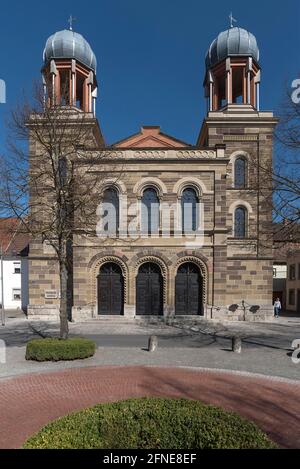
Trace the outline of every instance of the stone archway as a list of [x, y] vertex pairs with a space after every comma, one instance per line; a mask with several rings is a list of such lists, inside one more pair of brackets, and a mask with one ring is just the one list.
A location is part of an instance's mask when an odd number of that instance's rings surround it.
[[[172, 277], [174, 278], [174, 283], [179, 268], [182, 264], [189, 263], [195, 264], [199, 269], [202, 279], [202, 299], [203, 311], [205, 314], [209, 294], [208, 263], [207, 259], [200, 257], [198, 253], [189, 253], [183, 252], [176, 257], [178, 258], [173, 259]], [[175, 290], [173, 297], [175, 301]]]
[[160, 266], [156, 263], [152, 262], [145, 262], [140, 265], [136, 278], [136, 315], [144, 315], [163, 316], [163, 277]]
[[154, 252], [152, 253], [146, 253], [142, 256], [136, 256], [132, 259], [132, 263], [135, 280], [137, 276], [140, 266], [145, 263], [148, 262], [156, 264], [159, 266], [161, 271], [163, 284], [163, 304], [166, 306], [168, 298], [168, 279], [169, 275], [167, 266], [171, 263], [159, 253]]
[[203, 305], [203, 280], [202, 273], [198, 265], [193, 262], [184, 262], [178, 267], [175, 279], [175, 315], [189, 316], [190, 315], [203, 315], [204, 308]]
[[90, 303], [96, 306], [98, 302], [98, 277], [101, 267], [102, 266], [107, 263], [113, 263], [117, 264], [120, 268], [122, 272], [123, 280], [123, 301], [124, 307], [128, 302], [128, 286], [129, 276], [128, 269], [125, 256], [120, 257], [114, 253], [107, 255], [99, 254], [93, 257], [89, 263], [90, 273], [91, 290], [90, 297]]
[[118, 264], [113, 262], [109, 262], [102, 264], [97, 277], [97, 293], [98, 315], [124, 315], [124, 279], [122, 270]]

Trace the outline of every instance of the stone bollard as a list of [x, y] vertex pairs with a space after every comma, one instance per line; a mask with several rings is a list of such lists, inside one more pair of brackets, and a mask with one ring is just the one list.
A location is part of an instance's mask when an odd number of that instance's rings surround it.
[[148, 342], [148, 351], [150, 352], [154, 352], [157, 348], [158, 344], [158, 340], [157, 336], [150, 336]]
[[242, 349], [242, 342], [241, 338], [237, 337], [232, 337], [232, 351], [235, 353], [241, 353]]

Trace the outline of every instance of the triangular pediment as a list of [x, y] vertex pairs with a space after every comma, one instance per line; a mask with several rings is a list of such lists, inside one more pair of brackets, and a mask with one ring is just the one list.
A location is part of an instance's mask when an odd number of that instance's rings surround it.
[[173, 137], [168, 135], [161, 132], [159, 126], [143, 126], [140, 132], [129, 137], [112, 145], [115, 147], [124, 148], [181, 148], [190, 146], [190, 145]]

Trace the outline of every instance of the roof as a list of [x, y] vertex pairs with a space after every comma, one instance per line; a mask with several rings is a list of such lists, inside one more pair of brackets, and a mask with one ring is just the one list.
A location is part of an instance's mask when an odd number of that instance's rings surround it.
[[113, 144], [112, 147], [127, 148], [177, 148], [190, 147], [191, 145], [176, 138], [161, 132], [160, 126], [142, 126], [141, 130], [137, 133], [126, 138]]
[[22, 232], [22, 222], [17, 218], [0, 218], [0, 246], [2, 246], [4, 256], [13, 256], [24, 255], [28, 251], [29, 239], [29, 235]]
[[228, 57], [245, 56], [251, 57], [257, 62], [259, 62], [259, 50], [255, 36], [253, 34], [242, 28], [234, 27], [220, 33], [216, 39], [211, 43], [206, 56], [206, 68], [209, 69]]
[[46, 65], [51, 59], [75, 59], [95, 72], [97, 64], [96, 57], [90, 45], [82, 35], [74, 31], [65, 29], [66, 30], [58, 31], [49, 37], [46, 43], [43, 55], [44, 64]]

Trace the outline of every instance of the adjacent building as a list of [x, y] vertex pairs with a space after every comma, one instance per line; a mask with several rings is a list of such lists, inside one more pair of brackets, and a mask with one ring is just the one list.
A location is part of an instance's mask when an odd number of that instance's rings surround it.
[[20, 232], [20, 220], [13, 218], [0, 219], [0, 251], [1, 255], [0, 280], [0, 304], [6, 309], [22, 309], [27, 312], [28, 301], [29, 303], [28, 292], [28, 251], [29, 241], [28, 237]]
[[[280, 299], [283, 310], [295, 312], [297, 303], [299, 296], [297, 298], [297, 292], [300, 287], [297, 283], [297, 257], [300, 250], [300, 233], [299, 224], [286, 219], [283, 223], [275, 223], [273, 226], [273, 237], [274, 241], [273, 246], [273, 255], [274, 259], [273, 268], [273, 303], [278, 298]], [[300, 314], [300, 310], [298, 306], [298, 311]]]
[[300, 249], [289, 252], [287, 259], [287, 279], [286, 286], [287, 310], [293, 312], [300, 313]]

